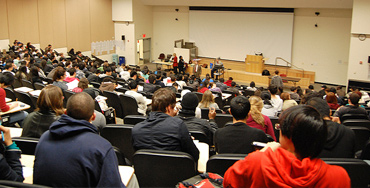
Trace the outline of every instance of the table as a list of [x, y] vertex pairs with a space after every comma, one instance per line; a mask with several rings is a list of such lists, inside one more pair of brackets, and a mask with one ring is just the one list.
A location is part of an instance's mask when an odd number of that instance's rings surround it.
[[[22, 154], [20, 160], [23, 166], [23, 173], [24, 179], [25, 177], [24, 183], [28, 183], [32, 184], [33, 182], [33, 169], [35, 156], [34, 155], [30, 155]], [[127, 186], [129, 183], [134, 174], [134, 168], [133, 168], [129, 166], [118, 166], [119, 172], [121, 176], [122, 182]]]
[[156, 68], [159, 66], [157, 65], [162, 65], [167, 66], [167, 69], [172, 69], [173, 62], [162, 62], [164, 61], [154, 60], [156, 61], [152, 61], [152, 63], [156, 64]]
[[[296, 83], [300, 81], [301, 79], [302, 78], [290, 77], [281, 77], [283, 81], [289, 81], [293, 82], [294, 86], [296, 86]], [[269, 79], [270, 79], [274, 76], [270, 76]]]
[[[8, 111], [4, 112], [0, 112], [0, 116], [7, 114], [9, 114], [17, 112], [31, 108], [29, 107], [31, 106], [27, 104], [19, 101], [14, 101], [6, 104], [11, 104], [15, 102], [18, 102], [19, 104], [19, 106], [12, 109]], [[24, 105], [22, 108], [21, 105]]]
[[28, 93], [34, 96], [38, 96], [37, 97], [40, 95], [41, 91], [41, 90], [34, 90], [32, 91], [31, 91]]
[[26, 87], [18, 87], [20, 88], [15, 88], [14, 90], [19, 92], [23, 92], [27, 93], [31, 91], [33, 91], [33, 89]]

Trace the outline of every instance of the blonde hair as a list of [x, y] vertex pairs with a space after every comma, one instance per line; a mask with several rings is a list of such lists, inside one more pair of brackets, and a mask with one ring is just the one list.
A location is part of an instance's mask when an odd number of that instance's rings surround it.
[[214, 103], [214, 99], [213, 95], [211, 91], [208, 90], [204, 92], [201, 102], [199, 103], [199, 107], [202, 108], [207, 108], [211, 105], [210, 104]]
[[250, 114], [254, 121], [258, 124], [262, 125], [263, 128], [265, 125], [264, 118], [261, 112], [261, 111], [263, 107], [263, 102], [261, 98], [257, 96], [251, 96], [249, 99], [250, 104], [251, 106], [250, 110]]

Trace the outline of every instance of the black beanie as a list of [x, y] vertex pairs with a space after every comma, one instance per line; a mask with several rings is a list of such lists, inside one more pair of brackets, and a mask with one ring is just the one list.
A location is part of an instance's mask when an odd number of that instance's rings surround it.
[[198, 105], [199, 101], [198, 100], [198, 96], [197, 98], [196, 94], [189, 92], [190, 93], [186, 93], [183, 97], [181, 103], [182, 109], [189, 110], [195, 110]]

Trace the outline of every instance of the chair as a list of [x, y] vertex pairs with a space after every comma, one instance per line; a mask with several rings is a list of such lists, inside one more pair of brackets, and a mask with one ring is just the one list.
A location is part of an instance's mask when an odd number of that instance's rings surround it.
[[21, 82], [17, 79], [15, 79], [12, 85], [14, 89], [15, 88], [18, 88], [23, 86]]
[[220, 109], [223, 109], [224, 105], [224, 104], [221, 96], [220, 95], [216, 97], [215, 97], [214, 101], [215, 99], [215, 104], [216, 102]]
[[13, 137], [12, 139], [22, 151], [22, 154], [33, 155], [35, 154], [35, 150], [39, 140], [38, 138], [24, 137]]
[[30, 184], [26, 183], [13, 181], [7, 180], [0, 180], [0, 187], [15, 188], [49, 188], [51, 187], [40, 185], [34, 184]]
[[161, 53], [158, 58], [159, 59], [163, 61], [165, 58], [165, 54], [163, 53]]
[[33, 103], [36, 108], [37, 106], [37, 101], [39, 96], [30, 95], [32, 103]]
[[363, 114], [344, 114], [341, 118], [340, 120], [341, 122], [345, 122], [347, 120], [352, 119], [350, 120], [355, 119], [362, 119], [369, 120], [368, 116]]
[[29, 105], [30, 105], [30, 108], [26, 110], [29, 113], [33, 112], [36, 108], [29, 94], [27, 93], [17, 91], [13, 92], [15, 93], [15, 95], [18, 99], [20, 101]]
[[100, 83], [95, 82], [91, 82], [89, 83], [95, 87], [93, 88], [95, 88], [99, 89], [100, 87]]
[[243, 92], [244, 96], [253, 96], [255, 91], [249, 90], [244, 90]]
[[12, 101], [16, 101], [17, 98], [15, 94], [13, 89], [9, 88], [4, 88], [4, 89], [6, 93], [6, 97], [12, 99]]
[[113, 147], [114, 151], [116, 155], [118, 163], [118, 165], [128, 165], [123, 154], [120, 150], [120, 149], [114, 146]]
[[351, 180], [351, 187], [368, 187], [369, 182], [370, 178], [370, 168], [369, 164], [368, 164], [362, 160], [358, 159], [342, 158], [322, 158], [322, 160], [331, 165], [337, 165], [343, 167], [347, 172]]
[[189, 86], [183, 86], [183, 90], [185, 90], [186, 89], [191, 91], [192, 93], [194, 90], [195, 89]]
[[119, 96], [119, 99], [121, 102], [123, 110], [123, 118], [127, 116], [128, 115], [140, 115], [138, 111], [138, 105], [136, 99], [133, 97], [132, 96], [123, 94]]
[[35, 90], [41, 90], [46, 86], [44, 84], [36, 82], [35, 84], [34, 82], [34, 86]]
[[118, 117], [124, 119], [123, 110], [122, 104], [121, 104], [119, 96], [116, 93], [108, 91], [104, 91], [103, 94], [107, 97], [107, 101], [106, 101], [108, 106], [114, 108], [116, 112], [116, 117]]
[[359, 151], [364, 149], [366, 144], [370, 137], [370, 130], [364, 127], [352, 126], [348, 127], [353, 130], [355, 134], [355, 152]]
[[119, 124], [109, 124], [101, 130], [100, 135], [104, 138], [108, 140], [112, 145], [113, 146], [117, 147], [126, 158], [132, 163], [134, 153], [134, 149], [132, 145], [132, 137], [131, 133], [133, 126], [134, 125], [123, 124], [125, 125]]
[[370, 131], [370, 120], [362, 119], [348, 119], [343, 122], [341, 123], [344, 125], [349, 127], [352, 126], [358, 126], [368, 128]]
[[210, 146], [214, 145], [213, 144], [213, 140], [209, 140], [209, 139], [205, 133], [200, 131], [189, 131], [190, 135], [194, 137], [196, 139], [194, 140], [199, 140], [199, 142], [207, 143]]
[[[53, 82], [54, 81], [50, 78], [46, 78], [48, 77], [42, 79], [47, 82], [49, 83], [47, 84], [52, 84]], [[47, 75], [46, 72], [45, 74]]]
[[236, 162], [243, 159], [248, 155], [244, 154], [217, 154], [219, 155], [214, 155], [210, 157], [210, 158], [207, 162], [207, 167], [206, 171], [216, 173], [222, 176], [224, 176], [224, 174], [227, 170], [230, 167]]
[[76, 93], [68, 90], [64, 90], [63, 92], [66, 102], [67, 102], [70, 97]]
[[370, 140], [368, 140], [366, 144], [361, 153], [360, 158], [360, 159], [365, 160], [370, 160]]
[[34, 86], [33, 85], [30, 81], [23, 79], [22, 78], [21, 82], [23, 86], [23, 87], [27, 87], [33, 89], [34, 89]]
[[136, 124], [141, 122], [145, 120], [146, 120], [146, 116], [140, 115], [127, 115], [126, 117], [125, 115], [124, 122], [126, 124], [136, 125]]
[[228, 114], [216, 114], [215, 120], [217, 124], [218, 128], [221, 128], [225, 126], [226, 124], [226, 123], [234, 121], [233, 120], [233, 119], [232, 115]]
[[194, 92], [197, 96], [198, 97], [198, 101], [201, 102], [202, 101], [203, 93], [198, 92]]
[[137, 177], [140, 187], [175, 187], [176, 184], [181, 181], [197, 175], [196, 164], [193, 158], [189, 154], [182, 152], [176, 151], [150, 150], [144, 149], [146, 150], [140, 150], [135, 153], [133, 158], [134, 164], [135, 173]]
[[[201, 108], [201, 118], [204, 119], [209, 119], [208, 115], [209, 113], [209, 108]], [[222, 114], [222, 111], [218, 109], [216, 109], [216, 114]]]
[[279, 142], [279, 138], [280, 134], [279, 130], [276, 129], [275, 125], [278, 124], [278, 118], [276, 117], [269, 117], [271, 121], [272, 125], [274, 129], [274, 133], [276, 138], [276, 142]]
[[128, 89], [123, 87], [122, 88], [118, 88], [114, 89], [118, 92], [120, 92], [124, 93], [130, 89]]

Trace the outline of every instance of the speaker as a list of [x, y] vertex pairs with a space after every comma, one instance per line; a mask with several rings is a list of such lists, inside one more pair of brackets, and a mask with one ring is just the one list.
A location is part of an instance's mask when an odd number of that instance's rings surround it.
[[368, 56], [368, 63], [370, 63], [370, 56]]
[[125, 40], [125, 35], [122, 35], [122, 40]]

